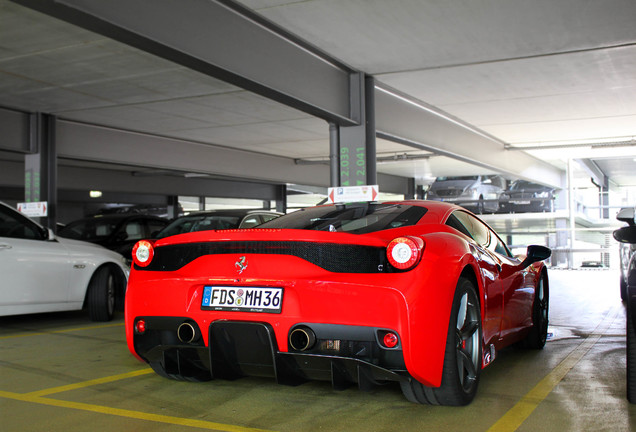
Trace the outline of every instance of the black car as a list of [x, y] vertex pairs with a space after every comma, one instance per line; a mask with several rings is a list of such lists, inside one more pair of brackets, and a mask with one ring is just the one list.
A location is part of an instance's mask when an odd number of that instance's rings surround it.
[[264, 210], [244, 209], [237, 209], [235, 210], [212, 210], [192, 213], [178, 218], [173, 221], [161, 231], [152, 236], [155, 238], [162, 238], [183, 233], [207, 230], [215, 230], [245, 228], [251, 228], [278, 217], [283, 213]]
[[539, 212], [554, 212], [555, 191], [554, 188], [537, 184], [523, 180], [516, 180], [511, 185], [499, 198], [499, 211], [504, 213]]
[[59, 236], [73, 239], [86, 241], [101, 245], [122, 254], [130, 263], [132, 248], [137, 241], [145, 238], [149, 238], [169, 224], [170, 220], [156, 216], [141, 214], [109, 214], [85, 218], [69, 223], [58, 232]]
[[[621, 262], [621, 295], [625, 293], [623, 298], [626, 303], [627, 317], [626, 327], [627, 339], [626, 345], [627, 369], [627, 399], [632, 403], [636, 404], [636, 255], [634, 246], [636, 245], [636, 222], [634, 218], [635, 215], [634, 208], [620, 210], [616, 218], [629, 224], [628, 226], [615, 230], [613, 234], [615, 239], [620, 242], [622, 250], [627, 250], [628, 261], [625, 264], [625, 271], [623, 271], [624, 262]], [[621, 261], [623, 260], [623, 254], [621, 254]]]
[[[620, 242], [619, 248], [620, 266], [620, 294], [623, 301], [627, 300], [628, 273], [629, 273], [630, 260], [636, 251], [636, 242], [625, 242], [616, 238], [616, 234], [614, 234], [615, 238]], [[636, 226], [636, 223], [634, 219], [635, 213], [633, 208], [623, 208], [617, 215], [617, 220], [628, 223], [628, 226]]]

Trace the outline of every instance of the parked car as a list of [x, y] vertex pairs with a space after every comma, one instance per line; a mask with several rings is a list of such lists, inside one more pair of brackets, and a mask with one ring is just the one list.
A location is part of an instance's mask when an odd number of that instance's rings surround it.
[[523, 180], [517, 180], [512, 183], [510, 187], [500, 195], [499, 202], [499, 208], [500, 212], [510, 212], [514, 213], [529, 212], [554, 212], [555, 188], [537, 184]]
[[499, 210], [499, 197], [505, 188], [505, 179], [498, 175], [474, 175], [469, 176], [437, 177], [430, 187], [427, 192], [427, 199], [449, 202], [455, 203], [480, 214], [486, 212], [495, 212]]
[[459, 406], [471, 403], [476, 393], [482, 368], [493, 362], [499, 350], [513, 343], [540, 350], [547, 339], [549, 291], [547, 268], [541, 261], [551, 256], [548, 247], [528, 246], [526, 255], [514, 256], [495, 232], [469, 211], [452, 204], [430, 201], [398, 201], [382, 203], [361, 203], [312, 207], [288, 214], [250, 230], [197, 231], [136, 244], [126, 300], [125, 333], [131, 353], [161, 376], [178, 380], [203, 381], [215, 378], [231, 379], [250, 375], [275, 378], [282, 384], [299, 384], [308, 380], [329, 380], [337, 390], [356, 382], [362, 389], [383, 382], [398, 381], [408, 401]]
[[177, 218], [159, 232], [153, 235], [153, 238], [163, 238], [168, 236], [190, 232], [206, 230], [240, 229], [251, 228], [278, 217], [284, 213], [263, 210], [245, 209], [231, 209], [229, 210], [215, 210], [196, 212]]
[[[636, 255], [634, 246], [636, 245], [636, 223], [634, 217], [634, 208], [620, 210], [617, 219], [628, 223], [628, 226], [616, 230], [613, 234], [614, 238], [621, 243], [621, 249], [629, 252], [627, 254], [628, 258], [627, 263], [623, 262], [623, 254], [621, 254], [621, 294], [626, 304], [627, 319], [626, 320], [626, 346], [627, 398], [630, 403], [636, 404]], [[623, 297], [623, 290], [626, 291]]]
[[[617, 239], [619, 242], [620, 278], [620, 294], [622, 301], [627, 301], [627, 290], [629, 269], [631, 258], [636, 251], [636, 242], [624, 242]], [[617, 220], [627, 223], [630, 226], [636, 226], [635, 217], [635, 212], [634, 208], [622, 208], [617, 215]], [[616, 239], [616, 234], [613, 235]]]
[[147, 238], [158, 232], [170, 223], [168, 219], [146, 214], [136, 214], [117, 213], [113, 214], [93, 216], [73, 221], [57, 232], [59, 236], [72, 239], [86, 241], [100, 245], [119, 253], [125, 256], [130, 263], [132, 259], [131, 250], [137, 241]]
[[4, 203], [0, 203], [0, 287], [0, 316], [46, 312], [76, 310], [87, 308], [91, 319], [97, 321], [107, 321], [112, 319], [116, 302], [118, 298], [122, 304], [129, 270], [125, 263], [123, 256], [100, 246], [85, 242], [56, 237], [52, 231], [41, 226]]

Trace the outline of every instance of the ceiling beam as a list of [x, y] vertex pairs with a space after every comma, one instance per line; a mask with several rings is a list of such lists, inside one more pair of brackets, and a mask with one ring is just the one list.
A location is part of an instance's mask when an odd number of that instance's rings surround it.
[[579, 164], [595, 181], [597, 185], [605, 185], [608, 179], [605, 173], [601, 169], [593, 160], [587, 159], [575, 159], [574, 160], [579, 163]]
[[0, 149], [12, 151], [26, 154], [33, 153], [36, 149], [32, 148], [30, 137], [30, 114], [0, 107], [0, 131], [2, 131], [3, 139], [0, 140]]
[[[352, 83], [360, 73], [232, 0], [109, 0], [12, 0], [18, 3], [151, 53], [183, 66], [217, 78], [342, 126], [360, 124], [359, 98], [354, 94]], [[563, 188], [565, 172], [524, 152], [507, 150], [506, 143], [439, 110], [382, 85], [377, 85], [374, 93], [377, 136], [407, 145], [413, 148], [430, 151], [505, 174]], [[294, 170], [288, 159], [280, 157], [286, 163], [274, 163], [266, 178], [276, 175], [283, 182], [297, 175], [280, 170]], [[254, 156], [245, 156], [247, 163], [242, 167], [233, 162], [229, 166], [248, 175], [252, 174], [251, 168], [264, 175], [266, 163], [251, 162]], [[242, 151], [223, 148], [219, 152], [221, 158], [229, 153]], [[175, 160], [158, 160], [159, 167]], [[95, 149], [98, 159], [101, 149]], [[267, 160], [277, 159], [266, 155]]]
[[57, 131], [58, 157], [77, 160], [103, 162], [138, 167], [145, 167], [192, 173], [201, 173], [253, 180], [280, 183], [303, 183], [314, 185], [326, 185], [329, 178], [327, 167], [309, 167], [296, 165], [293, 159], [196, 142], [81, 123], [58, 119]]
[[[208, 174], [230, 178], [240, 177], [245, 181], [263, 181], [271, 183], [288, 183], [324, 187], [326, 192], [329, 180], [329, 167], [325, 165], [306, 166], [297, 164], [294, 159], [189, 141], [104, 127], [58, 119], [56, 128], [58, 157], [73, 160], [102, 162], [133, 167], [142, 167], [153, 168], [175, 172]], [[406, 193], [408, 178], [382, 174], [378, 174], [378, 182], [383, 192]]]
[[524, 152], [507, 150], [505, 142], [434, 107], [418, 101], [385, 85], [377, 84], [375, 93], [376, 127], [378, 137], [402, 144], [416, 149], [428, 151], [485, 168], [506, 175], [561, 188], [565, 183], [565, 172]]
[[343, 126], [359, 124], [359, 110], [354, 102], [356, 97], [351, 90], [351, 79], [358, 72], [305, 41], [293, 35], [245, 7], [231, 0], [12, 0], [17, 3], [153, 54], [178, 64], [224, 81], [326, 120]]

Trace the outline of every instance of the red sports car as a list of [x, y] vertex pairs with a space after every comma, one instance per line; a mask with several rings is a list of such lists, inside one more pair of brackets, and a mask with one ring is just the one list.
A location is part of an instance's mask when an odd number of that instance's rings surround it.
[[550, 256], [549, 248], [529, 245], [526, 256], [514, 256], [495, 232], [473, 214], [456, 205], [426, 200], [318, 206], [291, 213], [252, 229], [193, 232], [136, 244], [126, 298], [126, 333], [130, 351], [164, 377], [194, 381], [247, 376], [274, 377], [279, 383], [294, 385], [310, 380], [329, 380], [337, 390], [356, 383], [363, 389], [388, 381], [397, 381], [410, 402], [450, 405], [470, 404], [476, 393], [481, 369], [493, 361], [498, 350], [513, 343], [532, 348], [544, 347], [548, 324], [548, 274], [542, 261]]

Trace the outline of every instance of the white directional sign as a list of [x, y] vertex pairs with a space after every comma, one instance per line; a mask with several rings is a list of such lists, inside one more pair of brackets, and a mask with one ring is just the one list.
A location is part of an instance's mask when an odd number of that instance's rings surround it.
[[333, 187], [328, 188], [328, 199], [330, 203], [360, 202], [361, 201], [374, 201], [377, 199], [379, 192], [379, 185], [363, 185], [365, 186]]
[[39, 202], [17, 203], [17, 210], [25, 215], [29, 217], [44, 217], [48, 216], [48, 204], [45, 200], [44, 202]]

